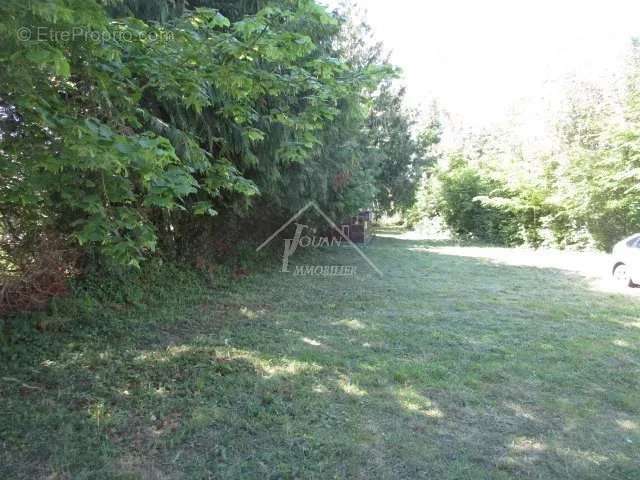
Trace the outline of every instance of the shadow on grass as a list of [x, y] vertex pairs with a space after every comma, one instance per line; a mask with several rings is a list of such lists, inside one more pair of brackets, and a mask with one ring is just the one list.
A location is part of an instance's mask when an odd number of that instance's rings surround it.
[[[640, 303], [621, 295], [592, 291], [586, 278], [557, 269], [507, 265], [468, 256], [445, 255], [432, 250], [448, 244], [380, 237], [366, 251], [386, 275], [381, 280], [362, 263], [358, 279], [317, 279], [264, 273], [217, 291], [204, 291], [177, 305], [163, 303], [141, 313], [102, 317], [100, 327], [90, 321], [68, 332], [25, 335], [23, 346], [8, 350], [1, 377], [2, 445], [0, 473], [5, 478], [218, 478], [629, 478], [638, 478], [640, 343]], [[327, 254], [347, 262], [361, 261], [345, 249]]]

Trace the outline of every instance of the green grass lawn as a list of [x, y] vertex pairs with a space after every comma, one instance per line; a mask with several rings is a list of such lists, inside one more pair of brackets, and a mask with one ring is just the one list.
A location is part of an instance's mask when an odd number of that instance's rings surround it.
[[279, 265], [224, 287], [200, 288], [186, 281], [175, 291], [159, 291], [155, 299], [140, 299], [137, 306], [113, 305], [69, 322], [54, 312], [44, 334], [19, 325], [0, 369], [0, 479], [118, 479], [373, 478], [502, 479], [513, 478], [640, 479], [640, 297], [598, 291], [583, 278], [555, 269], [506, 265], [486, 259], [438, 253], [432, 242], [377, 237], [365, 250], [385, 275], [381, 279], [348, 247], [312, 253], [304, 261], [328, 264], [358, 264], [356, 278], [296, 277], [278, 272]]

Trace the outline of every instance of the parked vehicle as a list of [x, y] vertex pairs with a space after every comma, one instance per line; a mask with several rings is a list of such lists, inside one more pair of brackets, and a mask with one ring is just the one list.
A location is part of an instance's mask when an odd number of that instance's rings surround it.
[[612, 252], [613, 258], [612, 274], [615, 281], [620, 284], [626, 286], [631, 286], [640, 284], [640, 233], [638, 233], [626, 238], [615, 245]]

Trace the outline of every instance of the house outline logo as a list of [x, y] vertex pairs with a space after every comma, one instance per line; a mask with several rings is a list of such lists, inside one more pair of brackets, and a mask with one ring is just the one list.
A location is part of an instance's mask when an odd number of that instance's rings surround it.
[[[382, 272], [368, 257], [355, 243], [351, 241], [349, 237], [331, 220], [331, 218], [322, 211], [315, 201], [310, 201], [296, 213], [286, 222], [262, 243], [255, 251], [260, 251], [265, 247], [285, 229], [304, 214], [308, 210], [312, 208], [327, 222], [332, 229], [339, 233], [340, 236], [352, 247], [381, 278], [384, 276]], [[288, 248], [285, 243], [285, 249]], [[285, 251], [285, 255], [288, 253]]]

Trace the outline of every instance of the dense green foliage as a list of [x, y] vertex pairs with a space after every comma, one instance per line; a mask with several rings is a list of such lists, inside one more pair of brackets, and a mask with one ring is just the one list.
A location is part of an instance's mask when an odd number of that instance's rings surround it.
[[477, 170], [464, 163], [464, 159], [456, 159], [459, 161], [453, 165], [451, 169], [440, 174], [437, 195], [437, 209], [443, 219], [455, 234], [461, 236], [472, 234], [477, 238], [484, 241], [498, 243], [509, 243], [513, 241], [515, 236], [510, 225], [515, 221], [513, 215], [498, 208], [480, 203], [477, 199], [483, 196], [494, 194], [498, 191], [499, 185], [491, 179], [482, 177]]
[[376, 198], [378, 207], [387, 212], [405, 212], [414, 205], [417, 188], [424, 169], [429, 161], [424, 148], [438, 141], [434, 138], [432, 142], [424, 142], [425, 136], [414, 137], [411, 132], [412, 127], [416, 124], [415, 112], [405, 110], [403, 104], [404, 90], [395, 91], [388, 82], [381, 86], [380, 91], [375, 100], [369, 121], [369, 130], [374, 151], [378, 158], [379, 167], [376, 173], [376, 184], [380, 186]]
[[[403, 199], [386, 196], [379, 209], [411, 204], [413, 192], [405, 187], [421, 174], [410, 130], [413, 124], [388, 87], [378, 89], [396, 73], [379, 55], [364, 60], [347, 49], [360, 34], [343, 16], [329, 13], [312, 0], [241, 1], [215, 0], [190, 1], [6, 0], [0, 6], [0, 224], [5, 250], [32, 252], [43, 232], [70, 240], [118, 263], [136, 265], [156, 249], [170, 255], [192, 253], [215, 232], [248, 217], [248, 223], [271, 224], [313, 199], [338, 218], [375, 204], [385, 183], [392, 181], [391, 190], [403, 187]], [[393, 124], [384, 126], [384, 140], [370, 121], [373, 111], [386, 115], [389, 108]], [[397, 144], [408, 147], [391, 157], [389, 153]]]
[[548, 245], [609, 248], [626, 235], [640, 231], [640, 66], [640, 44], [633, 44], [625, 85], [618, 89], [622, 94], [607, 94], [594, 86], [576, 82], [566, 96], [564, 112], [557, 120], [554, 146], [526, 154], [524, 145], [517, 143], [511, 131], [469, 136], [451, 152], [436, 173], [426, 192], [430, 199], [425, 210], [432, 214], [440, 214], [455, 233], [487, 241], [510, 245], [525, 243], [535, 246]]

